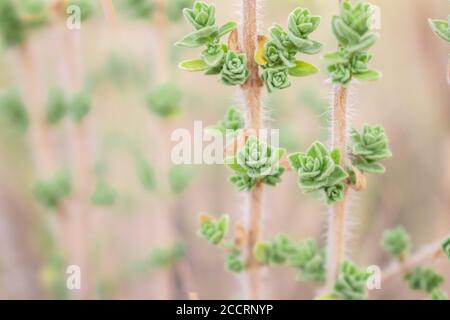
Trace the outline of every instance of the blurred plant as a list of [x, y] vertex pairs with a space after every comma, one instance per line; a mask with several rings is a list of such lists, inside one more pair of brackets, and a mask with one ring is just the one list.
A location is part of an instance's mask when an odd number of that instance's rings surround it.
[[329, 62], [328, 71], [334, 84], [348, 85], [354, 77], [360, 80], [376, 80], [382, 76], [380, 72], [369, 69], [368, 64], [372, 57], [367, 50], [374, 45], [379, 36], [377, 33], [370, 30], [370, 25], [373, 13], [373, 9], [370, 3], [359, 2], [352, 4], [346, 0], [341, 3], [340, 14], [332, 17], [332, 31], [339, 43], [339, 50], [335, 52], [329, 53], [324, 55], [325, 60]]
[[84, 91], [80, 91], [73, 96], [69, 104], [69, 111], [71, 115], [75, 122], [79, 123], [83, 122], [82, 121], [89, 112], [91, 108], [91, 104], [89, 95], [85, 92]]
[[121, 9], [127, 13], [130, 18], [135, 19], [151, 19], [154, 13], [156, 8], [154, 0], [121, 0], [118, 5]]
[[207, 130], [213, 132], [217, 132], [221, 135], [235, 135], [244, 127], [245, 123], [244, 115], [242, 113], [237, 107], [231, 106], [227, 110], [222, 120], [218, 121], [216, 125], [208, 127]]
[[175, 165], [170, 168], [168, 176], [169, 181], [169, 185], [172, 192], [176, 194], [180, 194], [186, 190], [193, 178], [193, 174], [190, 168], [186, 166], [182, 165]]
[[338, 275], [337, 279], [332, 290], [331, 294], [335, 299], [354, 300], [359, 300], [366, 299], [368, 295], [366, 287], [366, 282], [370, 274], [364, 270], [359, 268], [350, 261], [347, 260], [342, 262]]
[[149, 111], [162, 118], [168, 118], [173, 116], [180, 112], [180, 104], [182, 96], [180, 90], [172, 83], [166, 83], [155, 86], [147, 95], [146, 100], [147, 106]]
[[95, 8], [93, 4], [93, 1], [89, 0], [64, 0], [65, 2], [65, 8], [64, 12], [68, 12], [67, 11], [70, 6], [77, 6], [80, 10], [80, 16], [81, 22], [83, 22], [87, 20], [93, 16]]
[[0, 112], [12, 126], [17, 129], [21, 132], [25, 132], [29, 124], [29, 121], [26, 109], [19, 94], [16, 90], [11, 89], [4, 92], [0, 95]]
[[11, 47], [20, 44], [25, 38], [25, 27], [23, 22], [20, 18], [18, 10], [13, 1], [9, 0], [2, 0], [0, 3], [0, 29], [2, 36], [2, 42], [5, 47]]
[[176, 22], [180, 21], [183, 15], [182, 16], [182, 11], [183, 9], [192, 7], [194, 1], [192, 0], [167, 0], [167, 9], [166, 7], [167, 17], [168, 17], [170, 21]]
[[405, 281], [407, 281], [409, 285], [412, 290], [425, 291], [426, 293], [430, 293], [434, 290], [438, 288], [444, 281], [443, 277], [438, 274], [432, 269], [430, 268], [416, 267], [411, 271], [407, 273], [404, 277]]
[[105, 180], [101, 179], [96, 182], [95, 189], [90, 199], [92, 204], [99, 206], [111, 206], [115, 204], [117, 197], [117, 192], [112, 185], [111, 185]]
[[63, 90], [59, 87], [52, 87], [49, 92], [47, 97], [46, 114], [46, 120], [50, 125], [54, 125], [60, 122], [60, 120], [64, 117], [67, 112], [68, 108], [68, 104], [67, 99]]
[[228, 157], [225, 161], [226, 165], [236, 174], [229, 178], [231, 183], [233, 183], [238, 191], [251, 190], [256, 184], [261, 183], [273, 186], [281, 182], [281, 176], [285, 170], [279, 163], [285, 153], [285, 150], [281, 148], [275, 148], [258, 139], [256, 136], [252, 135], [247, 140], [243, 148], [237, 152], [236, 156]]
[[442, 245], [442, 249], [449, 259], [450, 259], [450, 237], [447, 238], [447, 239], [443, 241]]
[[197, 233], [198, 236], [206, 240], [211, 244], [221, 249], [225, 252], [225, 270], [234, 273], [239, 273], [245, 270], [245, 262], [242, 257], [241, 249], [239, 244], [242, 239], [238, 239], [239, 235], [236, 236], [234, 243], [225, 239], [228, 236], [230, 220], [228, 215], [223, 215], [217, 219], [209, 215], [200, 215], [200, 227]]
[[151, 166], [149, 162], [145, 159], [143, 157], [139, 156], [135, 161], [136, 165], [136, 170], [138, 178], [143, 188], [147, 190], [147, 191], [151, 191], [155, 190], [156, 186], [156, 179], [154, 170]]
[[291, 168], [299, 175], [298, 184], [300, 188], [303, 192], [311, 192], [323, 190], [325, 194], [327, 203], [330, 204], [340, 201], [342, 201], [345, 188], [343, 183], [349, 176], [347, 172], [341, 167], [340, 162], [341, 155], [339, 149], [334, 149], [330, 153], [323, 144], [319, 142], [314, 142], [306, 153], [294, 153], [289, 155], [288, 158]]
[[284, 31], [282, 27], [275, 24], [270, 29], [270, 39], [263, 37], [259, 37], [259, 49], [255, 57], [256, 62], [263, 68], [262, 77], [269, 93], [274, 90], [286, 88], [290, 86], [289, 76], [301, 77], [311, 75], [319, 71], [316, 67], [306, 62], [295, 59], [296, 53], [313, 54], [319, 53], [323, 45], [314, 40], [309, 39], [309, 35], [316, 30], [320, 22], [320, 17], [311, 15], [308, 9], [301, 8], [297, 8], [290, 13], [288, 20], [288, 32]]
[[409, 234], [406, 231], [402, 226], [398, 226], [392, 229], [386, 230], [383, 234], [382, 241], [381, 243], [384, 250], [395, 258], [402, 260], [408, 253], [411, 246], [411, 242]]
[[71, 178], [69, 173], [66, 169], [61, 169], [54, 174], [46, 180], [38, 180], [34, 188], [33, 192], [36, 200], [44, 206], [50, 209], [56, 209], [63, 199], [67, 197], [71, 192], [72, 187]]

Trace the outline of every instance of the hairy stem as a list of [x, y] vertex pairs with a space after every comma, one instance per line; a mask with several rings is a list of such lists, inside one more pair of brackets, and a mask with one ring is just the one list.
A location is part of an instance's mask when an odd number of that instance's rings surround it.
[[[256, 50], [257, 36], [257, 12], [259, 0], [241, 0], [241, 8], [243, 16], [242, 27], [242, 39], [243, 43], [242, 47], [247, 57], [247, 66], [250, 72], [250, 76], [242, 87], [242, 92], [244, 99], [247, 117], [246, 127], [258, 131], [263, 125], [263, 110], [261, 98], [262, 92], [262, 82], [259, 75], [258, 66], [253, 58]], [[258, 263], [253, 256], [253, 248], [258, 240], [262, 237], [262, 208], [263, 184], [259, 182], [248, 195], [248, 207], [245, 213], [247, 224], [247, 238], [245, 251], [246, 257], [247, 272], [244, 277], [244, 289], [246, 298], [253, 299], [260, 299], [262, 291], [262, 277], [260, 267]]]
[[[345, 192], [344, 199], [340, 202], [335, 203], [330, 209], [328, 227], [327, 252], [327, 260], [326, 285], [328, 289], [331, 289], [337, 277], [340, 265], [345, 256], [346, 228], [346, 221], [348, 194], [348, 188]], [[347, 149], [347, 131], [348, 126], [347, 119], [348, 88], [340, 85], [336, 85], [333, 90], [332, 111], [332, 148], [338, 148], [341, 152], [341, 164], [344, 168], [348, 162]]]

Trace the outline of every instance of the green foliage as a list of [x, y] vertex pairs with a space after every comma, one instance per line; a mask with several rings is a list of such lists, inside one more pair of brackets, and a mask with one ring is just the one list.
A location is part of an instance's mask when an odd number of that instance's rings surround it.
[[241, 111], [237, 108], [231, 105], [227, 110], [222, 120], [220, 120], [214, 127], [208, 128], [218, 132], [222, 135], [232, 134], [236, 134], [240, 129], [244, 128], [245, 121], [244, 116]]
[[48, 5], [48, 1], [44, 0], [20, 0], [18, 9], [21, 15], [25, 17], [23, 20], [25, 27], [30, 28], [38, 28], [44, 26], [49, 20], [49, 11], [50, 9]]
[[314, 66], [303, 61], [296, 60], [297, 53], [312, 54], [316, 54], [321, 50], [322, 46], [319, 42], [309, 39], [309, 35], [316, 30], [320, 22], [320, 17], [310, 15], [309, 9], [297, 8], [290, 13], [288, 20], [288, 32], [284, 31], [282, 27], [278, 25], [273, 25], [270, 29], [270, 39], [264, 44], [263, 59], [257, 61], [263, 67], [262, 77], [269, 92], [290, 87], [289, 75], [298, 77], [307, 76], [315, 73], [319, 70]]
[[442, 245], [442, 249], [449, 259], [450, 259], [450, 237], [448, 238], [447, 239], [443, 241]]
[[115, 204], [117, 197], [117, 192], [113, 186], [103, 179], [100, 179], [96, 184], [95, 189], [90, 199], [92, 204], [99, 206], [112, 206]]
[[144, 188], [145, 189], [149, 191], [153, 191], [156, 187], [156, 180], [155, 173], [153, 169], [147, 160], [141, 157], [139, 157], [136, 161], [136, 170], [138, 178], [141, 184]]
[[402, 226], [398, 226], [394, 228], [385, 231], [383, 235], [381, 244], [385, 251], [396, 258], [400, 258], [404, 256], [409, 250], [411, 246], [411, 242], [409, 234], [406, 231]]
[[153, 269], [158, 268], [162, 268], [170, 266], [174, 264], [183, 258], [185, 254], [185, 247], [182, 242], [177, 242], [170, 246], [156, 248], [151, 251], [149, 258], [149, 266]]
[[171, 21], [176, 22], [180, 21], [183, 15], [182, 14], [182, 10], [186, 8], [192, 7], [193, 3], [193, 0], [168, 0], [167, 3], [167, 9], [166, 7], [167, 16]]
[[10, 47], [15, 46], [21, 43], [25, 38], [25, 26], [20, 18], [18, 10], [13, 1], [9, 0], [2, 0], [0, 3], [0, 30], [2, 38], [3, 45], [6, 47]]
[[446, 20], [433, 19], [429, 19], [429, 24], [433, 32], [440, 37], [448, 42], [450, 42], [450, 16], [449, 14], [447, 22]]
[[50, 89], [48, 94], [46, 108], [46, 119], [48, 124], [54, 125], [58, 123], [65, 115], [68, 109], [68, 104], [67, 99], [63, 90], [59, 87], [54, 87]]
[[314, 239], [308, 239], [301, 242], [297, 247], [294, 254], [290, 257], [290, 265], [298, 269], [299, 271], [297, 278], [300, 281], [313, 281], [321, 283], [325, 281], [325, 253], [324, 249], [320, 249]]
[[431, 300], [449, 300], [449, 298], [448, 294], [439, 289], [433, 289], [431, 292], [430, 296]]
[[225, 269], [229, 272], [236, 273], [240, 273], [244, 271], [245, 269], [245, 262], [241, 254], [241, 251], [237, 248], [232, 246], [226, 256], [225, 265]]
[[247, 59], [245, 53], [236, 53], [229, 50], [225, 56], [225, 60], [222, 68], [221, 75], [221, 82], [226, 85], [240, 85], [244, 84], [249, 75], [249, 72], [247, 68]]
[[126, 12], [129, 17], [133, 19], [151, 19], [155, 11], [155, 4], [154, 0], [121, 0], [119, 3], [119, 7]]
[[91, 103], [89, 95], [86, 92], [82, 91], [75, 94], [74, 95], [71, 100], [69, 104], [69, 111], [71, 115], [75, 122], [80, 123], [85, 117], [89, 112], [91, 108]]
[[275, 148], [261, 141], [255, 136], [250, 136], [241, 150], [239, 150], [235, 156], [225, 159], [225, 163], [230, 169], [234, 171], [235, 175], [230, 178], [230, 182], [234, 184], [238, 191], [250, 190], [259, 182], [273, 186], [281, 181], [281, 176], [285, 169], [279, 165], [279, 162], [285, 153], [285, 150], [281, 148]]
[[352, 129], [351, 136], [353, 143], [352, 153], [354, 157], [351, 163], [360, 170], [364, 172], [377, 173], [385, 173], [385, 167], [378, 162], [391, 157], [392, 155], [391, 151], [389, 150], [388, 139], [382, 126], [374, 126], [364, 125], [362, 133]]
[[49, 288], [52, 294], [55, 299], [68, 299], [68, 292], [66, 284], [65, 273], [65, 265], [63, 257], [61, 253], [53, 249], [46, 258], [43, 265], [41, 273], [41, 279], [45, 286]]
[[72, 187], [71, 184], [71, 178], [69, 172], [66, 170], [60, 170], [46, 180], [39, 180], [35, 185], [33, 192], [36, 200], [44, 206], [50, 209], [54, 209], [60, 204], [61, 200], [68, 196], [71, 192]]
[[16, 90], [9, 90], [0, 94], [0, 112], [14, 128], [16, 128], [21, 132], [25, 132], [29, 124], [29, 121], [26, 109], [23, 103], [19, 94]]
[[201, 222], [199, 232], [198, 230], [198, 235], [202, 238], [206, 239], [210, 244], [217, 245], [222, 242], [227, 235], [229, 228], [229, 215], [223, 215], [217, 220], [212, 219], [208, 219]]
[[160, 117], [165, 118], [171, 117], [180, 112], [180, 104], [182, 96], [181, 92], [175, 84], [171, 83], [166, 83], [155, 86], [147, 95], [146, 98], [147, 107], [149, 111], [156, 115]]
[[73, 5], [78, 6], [80, 9], [80, 16], [81, 22], [83, 22], [90, 18], [93, 15], [94, 11], [93, 1], [89, 0], [67, 0], [66, 3], [66, 11], [65, 9], [66, 13], [68, 8]]
[[337, 299], [350, 300], [362, 300], [367, 298], [366, 282], [370, 274], [364, 270], [359, 268], [350, 261], [345, 261], [341, 264], [339, 272], [338, 277], [334, 285], [332, 292], [332, 296]]
[[222, 37], [237, 28], [237, 24], [233, 21], [228, 22], [219, 28], [216, 24], [214, 5], [209, 5], [200, 1], [196, 1], [192, 9], [186, 8], [183, 10], [183, 14], [187, 21], [194, 27], [195, 31], [187, 35], [174, 45], [181, 47], [195, 48], [205, 46], [201, 54], [201, 59], [196, 59], [184, 61], [179, 64], [180, 68], [190, 71], [205, 71], [205, 75], [221, 75], [221, 82], [227, 85], [240, 85], [244, 83], [249, 76], [249, 72], [247, 68], [247, 59], [245, 54], [233, 52], [228, 49], [227, 45], [220, 42]]
[[340, 46], [338, 51], [330, 53], [324, 55], [324, 58], [329, 62], [328, 71], [334, 84], [348, 85], [354, 76], [360, 80], [377, 80], [381, 75], [378, 71], [370, 70], [368, 64], [372, 57], [367, 51], [374, 45], [379, 36], [377, 33], [370, 30], [370, 26], [373, 13], [372, 7], [369, 3], [359, 2], [352, 4], [347, 0], [342, 2], [340, 9], [340, 14], [332, 18], [332, 30]]
[[253, 252], [255, 259], [259, 262], [263, 264], [275, 264], [273, 265], [284, 264], [288, 260], [289, 256], [293, 254], [296, 249], [291, 239], [287, 235], [283, 234], [279, 234], [272, 239], [267, 241], [261, 241], [256, 244]]
[[409, 272], [404, 276], [404, 280], [408, 283], [410, 288], [413, 290], [417, 290], [426, 292], [430, 293], [441, 285], [444, 280], [444, 278], [435, 272], [433, 269], [429, 268], [420, 267], [416, 267], [416, 268]]
[[193, 177], [193, 174], [190, 168], [186, 166], [180, 165], [175, 165], [170, 168], [168, 178], [170, 187], [173, 193], [178, 194], [179, 194], [186, 190], [186, 189], [189, 185]]
[[330, 204], [343, 199], [343, 193], [345, 189], [342, 184], [349, 176], [345, 170], [340, 165], [340, 151], [336, 149], [330, 152], [326, 148], [321, 142], [314, 142], [305, 154], [300, 152], [291, 154], [288, 157], [291, 168], [299, 175], [298, 184], [301, 190], [306, 193], [320, 190], [324, 190], [326, 197], [327, 203]]

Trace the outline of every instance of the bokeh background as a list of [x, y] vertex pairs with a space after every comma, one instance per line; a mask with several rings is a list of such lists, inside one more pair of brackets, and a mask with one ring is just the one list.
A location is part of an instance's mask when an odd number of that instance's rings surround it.
[[[217, 215], [228, 213], [234, 221], [241, 221], [242, 198], [227, 181], [230, 172], [221, 165], [196, 165], [174, 169], [170, 161], [170, 133], [177, 128], [193, 129], [193, 121], [202, 120], [206, 126], [216, 123], [230, 105], [241, 106], [235, 88], [220, 85], [215, 78], [181, 71], [176, 67], [180, 60], [197, 57], [200, 51], [175, 48], [172, 44], [191, 29], [182, 19], [168, 19], [157, 6], [151, 18], [135, 19], [114, 0], [117, 18], [115, 23], [106, 19], [99, 2], [93, 1], [95, 9], [91, 18], [82, 23], [80, 31], [68, 31], [58, 18], [27, 34], [26, 43], [30, 65], [24, 64], [20, 47], [4, 48], [0, 56], [0, 91], [16, 88], [25, 102], [30, 121], [44, 121], [47, 93], [55, 86], [64, 86], [67, 79], [76, 74], [72, 87], [89, 88], [92, 109], [80, 127], [73, 129], [68, 118], [53, 126], [43, 123], [25, 131], [18, 130], [6, 116], [0, 116], [0, 299], [12, 298], [169, 299], [189, 298], [186, 292], [196, 292], [201, 299], [240, 297], [236, 277], [223, 270], [223, 255], [196, 235], [199, 212]], [[348, 255], [360, 265], [387, 265], [391, 260], [380, 248], [380, 238], [385, 229], [401, 223], [412, 235], [413, 251], [450, 233], [450, 91], [445, 77], [450, 46], [431, 33], [427, 21], [429, 17], [445, 19], [450, 10], [447, 0], [372, 0], [381, 10], [381, 38], [373, 49], [373, 67], [384, 72], [381, 81], [356, 85], [352, 105], [352, 124], [359, 129], [365, 123], [385, 125], [394, 157], [386, 162], [387, 174], [368, 177], [369, 188], [353, 198]], [[327, 81], [324, 61], [317, 55], [302, 58], [322, 68], [316, 76], [294, 79], [291, 88], [266, 96], [267, 126], [281, 129], [281, 144], [291, 152], [303, 150], [316, 140], [328, 141], [329, 97], [331, 86]], [[266, 189], [267, 234], [286, 233], [294, 239], [314, 238], [324, 244], [327, 208], [313, 196], [302, 194], [296, 185], [295, 176], [289, 172], [278, 187]], [[337, 0], [264, 0], [261, 12], [261, 34], [274, 22], [286, 26], [288, 13], [297, 6], [306, 7], [323, 18], [314, 38], [324, 43], [324, 51], [332, 51], [336, 44], [330, 30], [330, 19], [338, 10]], [[85, 189], [68, 198], [65, 205], [50, 209], [37, 202], [33, 194], [36, 182], [80, 158], [77, 149], [85, 162]], [[295, 270], [282, 266], [268, 271], [269, 299], [312, 299], [319, 287], [295, 281]], [[146, 106], [146, 94], [155, 84], [171, 81], [181, 92], [180, 113], [169, 119], [157, 118]], [[424, 299], [423, 294], [412, 292], [399, 277], [371, 295], [373, 299]], [[83, 292], [68, 292], [65, 288], [67, 264], [81, 259], [82, 263]], [[238, 1], [210, 0], [215, 4], [219, 23], [239, 19]], [[92, 204], [90, 198], [100, 180], [114, 189], [114, 203], [107, 205]], [[450, 292], [450, 263], [442, 259], [433, 264], [447, 279], [442, 288]], [[142, 185], [139, 174], [139, 159], [149, 164], [153, 174]], [[26, 68], [34, 68], [35, 81], [31, 91]], [[37, 168], [38, 153], [52, 164]], [[72, 136], [78, 134], [85, 143], [79, 150]], [[36, 127], [43, 137], [36, 142]]]

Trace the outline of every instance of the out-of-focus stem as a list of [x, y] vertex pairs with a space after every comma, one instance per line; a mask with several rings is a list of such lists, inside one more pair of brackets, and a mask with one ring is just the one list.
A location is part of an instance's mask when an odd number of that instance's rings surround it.
[[[433, 260], [444, 256], [444, 253], [442, 249], [442, 239], [425, 246], [414, 254], [406, 258], [399, 262], [393, 262], [390, 266], [386, 267], [382, 273], [382, 284], [384, 284], [395, 277], [405, 273], [422, 263]], [[443, 239], [447, 239], [450, 235]]]
[[[346, 234], [346, 211], [348, 190], [347, 188], [343, 200], [334, 204], [330, 209], [328, 225], [327, 252], [327, 260], [326, 285], [328, 289], [331, 289], [337, 277], [340, 265], [345, 256]], [[337, 84], [333, 89], [331, 132], [332, 136], [332, 148], [338, 148], [341, 152], [341, 165], [345, 167], [348, 161], [347, 150], [347, 132], [348, 128], [347, 117], [348, 109], [347, 111], [348, 89], [345, 87]]]
[[101, 0], [101, 1], [103, 12], [109, 24], [114, 24], [116, 21], [116, 14], [112, 0]]
[[[259, 0], [241, 0], [241, 9], [243, 17], [242, 26], [242, 39], [243, 43], [242, 48], [247, 57], [247, 66], [250, 72], [250, 76], [242, 87], [242, 92], [246, 111], [247, 119], [246, 127], [257, 132], [263, 125], [262, 88], [262, 82], [259, 75], [258, 66], [253, 58], [256, 50], [257, 36], [257, 13]], [[256, 242], [261, 239], [263, 231], [263, 218], [262, 201], [264, 188], [262, 183], [258, 183], [248, 194], [248, 206], [245, 213], [247, 225], [247, 238], [245, 251], [246, 257], [246, 265], [247, 269], [244, 275], [244, 285], [245, 297], [249, 299], [261, 299], [263, 291], [262, 285], [263, 285], [261, 268], [252, 253]]]

